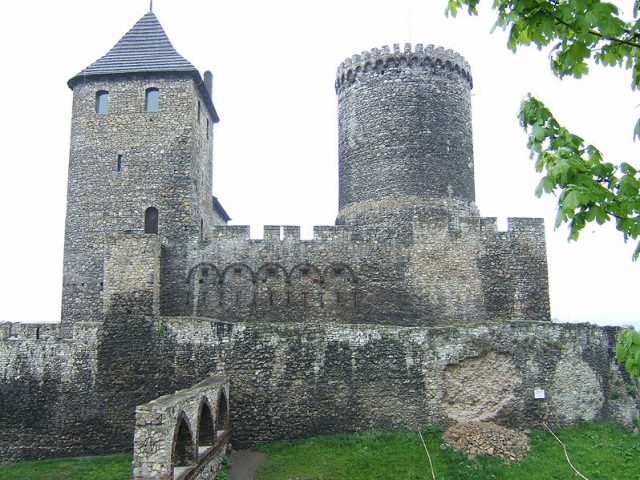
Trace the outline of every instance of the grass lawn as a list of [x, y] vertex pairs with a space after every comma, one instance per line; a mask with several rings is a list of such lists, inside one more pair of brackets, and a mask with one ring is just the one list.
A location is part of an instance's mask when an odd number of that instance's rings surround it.
[[[392, 480], [431, 479], [428, 461], [418, 434], [414, 432], [397, 431], [393, 432], [367, 432], [349, 435], [336, 435], [289, 442], [278, 442], [259, 448], [268, 457], [260, 473], [259, 480], [331, 480], [338, 479], [361, 480]], [[484, 456], [470, 461], [463, 455], [449, 448], [442, 448], [441, 431], [425, 427], [422, 431], [431, 455], [437, 480], [477, 480], [486, 479], [523, 480], [561, 480], [577, 478], [567, 463], [561, 446], [548, 432], [534, 431], [531, 436], [532, 446], [528, 457], [523, 462], [510, 464], [497, 458]], [[581, 473], [591, 480], [638, 480], [640, 476], [640, 438], [624, 431], [615, 425], [591, 423], [557, 430], [556, 434], [567, 446], [572, 462]]]
[[116, 454], [112, 455], [85, 457], [63, 458], [39, 461], [23, 462], [5, 467], [0, 467], [0, 480], [131, 480], [132, 456], [128, 454]]
[[[395, 431], [335, 435], [295, 441], [273, 443], [259, 448], [268, 457], [259, 474], [259, 480], [431, 480], [427, 458], [417, 432]], [[531, 436], [532, 448], [524, 462], [511, 464], [493, 457], [481, 457], [471, 460], [451, 449], [442, 447], [441, 431], [427, 427], [422, 430], [431, 455], [438, 480], [481, 480], [485, 479], [524, 480], [562, 480], [576, 478], [566, 461], [560, 444], [546, 431], [534, 431]], [[581, 473], [591, 480], [637, 480], [640, 476], [640, 438], [611, 424], [587, 423], [581, 425], [557, 430], [556, 433], [567, 446], [571, 460]], [[22, 463], [0, 468], [0, 480], [129, 480], [131, 473], [131, 455], [119, 454], [111, 456], [71, 458]]]

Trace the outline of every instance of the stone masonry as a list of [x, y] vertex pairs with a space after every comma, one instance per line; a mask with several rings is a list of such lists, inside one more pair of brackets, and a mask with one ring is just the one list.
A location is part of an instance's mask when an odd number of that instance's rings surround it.
[[211, 377], [194, 386], [159, 398], [136, 408], [136, 425], [134, 438], [133, 480], [172, 480], [176, 478], [209, 479], [214, 476], [228, 448], [229, 381], [222, 377]]

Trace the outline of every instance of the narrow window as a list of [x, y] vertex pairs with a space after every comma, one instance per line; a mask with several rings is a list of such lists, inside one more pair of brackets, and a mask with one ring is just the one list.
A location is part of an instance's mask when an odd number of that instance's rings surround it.
[[197, 118], [199, 123], [200, 123], [201, 117], [201, 103], [198, 99], [197, 106]]
[[101, 90], [96, 93], [96, 98], [95, 109], [97, 114], [106, 115], [108, 112], [109, 92]]
[[145, 212], [145, 230], [144, 230], [146, 234], [158, 234], [158, 210], [154, 207], [149, 207]]
[[157, 112], [159, 107], [159, 88], [148, 88], [146, 91], [146, 97], [145, 104], [147, 112]]
[[119, 154], [117, 156], [117, 163], [116, 168], [117, 172], [122, 172], [124, 169], [124, 160], [123, 155]]
[[206, 138], [209, 139], [209, 120], [207, 117], [206, 124]]

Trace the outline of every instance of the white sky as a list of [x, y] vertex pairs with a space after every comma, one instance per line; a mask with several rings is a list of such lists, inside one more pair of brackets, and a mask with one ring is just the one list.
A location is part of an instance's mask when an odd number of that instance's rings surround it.
[[[254, 237], [261, 237], [261, 224], [303, 225], [303, 234], [310, 235], [312, 225], [333, 224], [337, 211], [337, 112], [334, 84], [336, 67], [346, 56], [386, 44], [409, 42], [440, 45], [459, 51], [470, 63], [474, 80], [473, 113], [477, 204], [483, 216], [533, 216], [546, 218], [552, 313], [555, 320], [640, 325], [639, 298], [640, 264], [631, 263], [632, 244], [625, 245], [615, 229], [587, 228], [578, 243], [566, 241], [566, 230], [553, 231], [554, 198], [536, 199], [533, 193], [537, 180], [516, 116], [520, 100], [530, 91], [548, 104], [562, 123], [604, 151], [606, 159], [636, 164], [640, 145], [631, 141], [633, 125], [640, 114], [638, 95], [630, 92], [628, 74], [594, 67], [588, 79], [559, 81], [549, 73], [547, 53], [525, 48], [514, 55], [506, 49], [504, 32], [489, 33], [495, 16], [486, 10], [479, 17], [448, 19], [443, 15], [447, 0], [329, 0], [319, 1], [273, 0], [269, 1], [155, 0], [153, 9], [178, 52], [202, 71], [209, 69], [214, 73], [214, 102], [222, 121], [215, 128], [214, 193], [237, 224], [251, 224]], [[148, 0], [25, 0], [13, 2], [0, 2], [0, 106], [0, 321], [52, 321], [59, 320], [67, 169], [72, 92], [65, 86], [68, 79], [107, 52], [148, 9]]]

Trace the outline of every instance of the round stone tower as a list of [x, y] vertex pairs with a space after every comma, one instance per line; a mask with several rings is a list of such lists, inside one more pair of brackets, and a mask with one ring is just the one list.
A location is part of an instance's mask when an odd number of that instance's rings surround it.
[[339, 118], [339, 213], [337, 223], [357, 224], [386, 222], [419, 210], [432, 215], [451, 215], [474, 216], [478, 214], [475, 205], [470, 93], [472, 81], [468, 63], [458, 53], [438, 47], [406, 44], [402, 52], [399, 46], [376, 48], [346, 60], [338, 68], [336, 84]]

